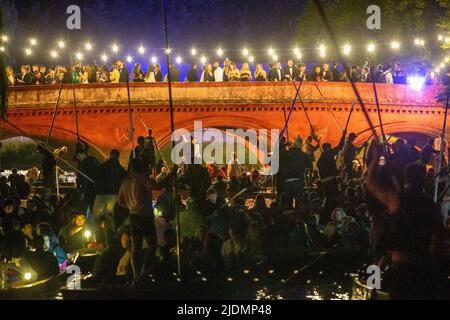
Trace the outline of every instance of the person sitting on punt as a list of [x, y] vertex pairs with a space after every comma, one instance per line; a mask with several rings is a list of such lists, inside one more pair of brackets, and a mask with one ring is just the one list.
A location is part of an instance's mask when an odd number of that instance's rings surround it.
[[65, 251], [71, 253], [79, 250], [85, 247], [88, 240], [91, 240], [85, 237], [90, 235], [89, 231], [87, 228], [87, 221], [86, 216], [82, 213], [77, 213], [72, 216], [71, 223], [62, 228], [59, 233], [58, 239], [62, 246]]

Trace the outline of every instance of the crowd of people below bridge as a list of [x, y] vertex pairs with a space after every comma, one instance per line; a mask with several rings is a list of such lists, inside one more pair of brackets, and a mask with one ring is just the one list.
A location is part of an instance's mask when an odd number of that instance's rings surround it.
[[[151, 129], [147, 136], [138, 138], [127, 168], [121, 166], [119, 150], [112, 150], [107, 160], [102, 163], [90, 154], [89, 145], [81, 141], [74, 148], [74, 160], [78, 165], [77, 189], [59, 198], [54, 195], [55, 157], [42, 145], [39, 149], [43, 158], [40, 179], [45, 186], [32, 194], [16, 174], [0, 181], [1, 210], [0, 253], [2, 265], [21, 270], [32, 270], [33, 278], [40, 279], [62, 270], [69, 262], [67, 254], [95, 244], [104, 248], [94, 267], [93, 276], [100, 281], [109, 281], [118, 277], [128, 278], [134, 285], [144, 281], [149, 273], [162, 279], [168, 278], [177, 268], [177, 251], [182, 254], [183, 272], [197, 270], [211, 281], [268, 259], [292, 259], [303, 256], [314, 250], [340, 249], [345, 254], [360, 257], [387, 270], [383, 276], [383, 289], [389, 292], [392, 298], [437, 298], [443, 293], [440, 286], [446, 281], [450, 251], [450, 223], [447, 200], [441, 198], [436, 205], [431, 197], [439, 150], [432, 139], [420, 150], [413, 139], [406, 141], [399, 139], [389, 145], [375, 141], [355, 147], [356, 134], [344, 132], [337, 146], [319, 140], [313, 132], [310, 136], [289, 141], [283, 138], [280, 144], [280, 168], [273, 181], [276, 193], [263, 193], [272, 183], [270, 177], [262, 176], [258, 168], [239, 163], [234, 156], [226, 165], [207, 164], [167, 165], [159, 154]], [[179, 215], [181, 247], [177, 250], [176, 215], [177, 211]], [[439, 191], [444, 190], [448, 172], [442, 170]], [[172, 193], [176, 184], [177, 196]], [[357, 157], [363, 150], [365, 156]]]
[[[240, 69], [234, 61], [226, 59], [222, 64], [218, 61], [201, 65], [193, 63], [185, 78], [181, 78], [180, 68], [173, 64], [169, 64], [169, 73], [163, 76], [160, 64], [150, 64], [147, 70], [143, 70], [140, 63], [136, 63], [130, 73], [125, 63], [120, 60], [115, 61], [111, 67], [104, 65], [75, 63], [72, 67], [63, 65], [47, 67], [43, 65], [22, 65], [19, 70], [14, 70], [12, 66], [7, 67], [6, 74], [10, 86], [63, 84], [114, 83], [139, 82], [143, 83], [168, 82], [168, 74], [172, 82], [193, 82], [280, 81], [298, 81], [302, 79], [306, 81], [337, 82], [357, 82], [395, 84], [406, 84], [408, 71], [404, 69], [400, 63], [372, 66], [367, 64], [361, 67], [354, 65], [348, 67], [348, 73], [337, 63], [318, 65], [312, 67], [305, 64], [296, 64], [290, 58], [284, 66], [280, 63], [269, 63], [266, 69], [260, 63], [255, 65], [254, 69], [247, 63], [243, 63]], [[420, 75], [427, 84], [449, 84], [449, 71], [441, 77], [430, 72]], [[415, 75], [415, 71], [410, 70], [411, 75]]]

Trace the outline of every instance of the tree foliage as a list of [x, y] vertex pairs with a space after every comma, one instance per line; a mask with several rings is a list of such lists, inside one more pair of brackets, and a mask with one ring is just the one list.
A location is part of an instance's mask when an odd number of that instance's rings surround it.
[[[352, 57], [360, 61], [366, 57], [365, 46], [371, 41], [376, 42], [379, 46], [377, 53], [371, 60], [375, 61], [385, 61], [389, 59], [401, 59], [415, 63], [419, 61], [430, 61], [431, 57], [436, 54], [438, 46], [434, 46], [432, 42], [436, 39], [437, 25], [445, 16], [449, 1], [445, 0], [326, 0], [322, 2], [327, 16], [338, 38], [338, 42], [342, 44], [348, 42], [355, 46], [361, 46], [360, 50]], [[310, 47], [316, 47], [323, 43], [329, 43], [329, 38], [317, 9], [315, 2], [311, 0], [300, 18], [298, 33], [298, 40]], [[378, 5], [381, 10], [381, 30], [369, 30], [365, 24], [369, 16], [366, 12], [369, 5]], [[390, 50], [389, 46], [392, 40], [400, 41], [402, 45], [401, 53], [397, 58]], [[412, 42], [415, 37], [422, 37], [429, 40], [424, 49], [415, 48]]]

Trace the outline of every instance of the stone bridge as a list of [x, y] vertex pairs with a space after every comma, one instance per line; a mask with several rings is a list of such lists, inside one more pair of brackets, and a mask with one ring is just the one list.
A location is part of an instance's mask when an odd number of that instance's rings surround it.
[[[292, 82], [243, 82], [225, 83], [173, 83], [173, 95], [175, 128], [193, 129], [194, 121], [201, 120], [204, 128], [211, 127], [222, 129], [229, 128], [282, 129], [296, 91]], [[87, 84], [74, 86], [80, 136], [104, 157], [112, 147], [121, 150], [125, 161], [131, 148], [127, 84]], [[434, 136], [439, 136], [442, 125], [444, 107], [434, 99], [443, 88], [436, 86], [425, 86], [418, 92], [406, 85], [396, 85], [376, 84], [385, 132], [389, 134], [411, 132]], [[359, 134], [357, 143], [364, 141], [372, 135], [363, 114], [349, 83], [320, 83], [304, 82], [301, 88], [300, 94], [312, 123], [324, 142], [337, 143], [341, 134], [338, 125], [344, 128], [353, 102], [355, 106], [348, 130]], [[45, 141], [48, 134], [60, 86], [31, 86], [13, 87], [9, 89], [8, 119], [32, 137]], [[129, 87], [133, 111], [132, 115], [135, 137], [146, 134], [145, 126], [151, 127], [160, 146], [166, 145], [170, 140], [171, 133], [167, 83], [130, 83]], [[74, 96], [72, 85], [63, 85], [52, 138], [71, 147], [77, 139], [74, 106]], [[298, 135], [304, 137], [310, 134], [310, 126], [298, 100], [289, 123], [288, 132], [291, 139]], [[373, 122], [378, 127], [378, 116], [372, 84], [356, 84]], [[3, 122], [0, 139], [24, 135]]]

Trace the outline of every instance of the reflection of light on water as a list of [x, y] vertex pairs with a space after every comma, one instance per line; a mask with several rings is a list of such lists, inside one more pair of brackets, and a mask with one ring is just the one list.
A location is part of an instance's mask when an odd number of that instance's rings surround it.
[[310, 290], [306, 296], [306, 299], [315, 300], [324, 300], [322, 296], [320, 294], [317, 287], [313, 287], [311, 291]]
[[279, 294], [270, 294], [268, 289], [265, 287], [256, 291], [256, 300], [283, 300], [284, 298]]
[[333, 291], [333, 296], [334, 294], [335, 298], [331, 298], [330, 300], [350, 300], [350, 294], [348, 293], [334, 293]]

